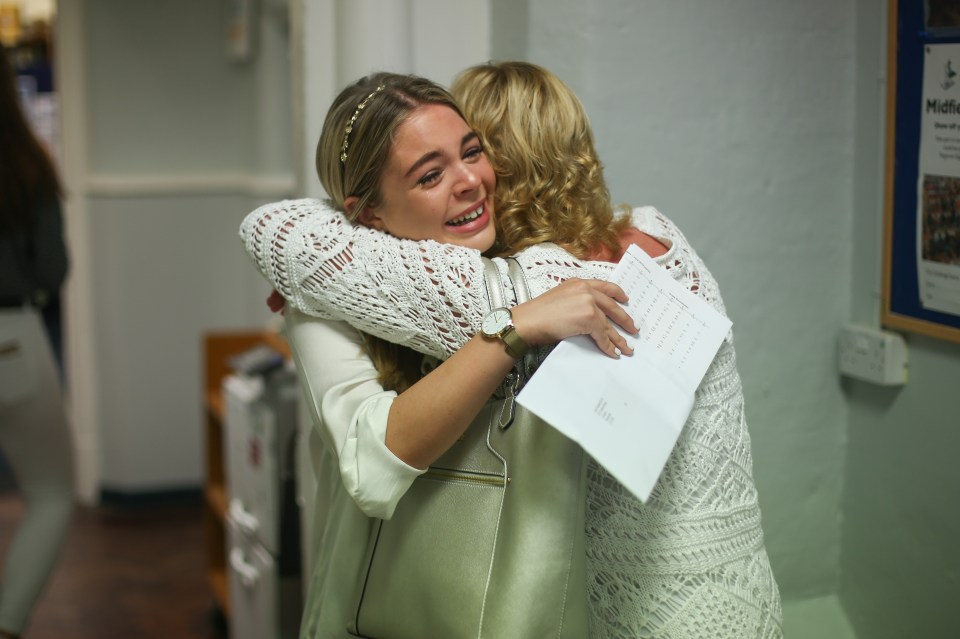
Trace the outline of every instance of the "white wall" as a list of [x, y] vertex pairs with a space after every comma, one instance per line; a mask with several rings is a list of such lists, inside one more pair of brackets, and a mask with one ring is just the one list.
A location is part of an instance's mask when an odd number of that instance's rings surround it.
[[794, 615], [828, 614], [846, 637], [845, 613], [861, 637], [952, 636], [955, 624], [950, 612], [958, 591], [960, 514], [951, 504], [960, 475], [951, 457], [960, 446], [954, 396], [960, 373], [960, 345], [908, 334], [910, 381], [904, 388], [884, 389], [839, 378], [834, 364], [837, 329], [850, 321], [879, 326], [881, 260], [886, 1], [874, 0], [792, 2], [745, 0], [655, 2], [651, 0], [530, 0], [521, 6], [500, 0], [493, 3], [494, 49], [542, 63], [561, 75], [581, 95], [592, 117], [614, 199], [656, 205], [679, 223], [719, 280], [735, 329], [768, 546], [785, 602], [812, 601], [794, 608]]
[[74, 265], [68, 288], [68, 355], [85, 497], [94, 499], [99, 491], [130, 493], [199, 487], [202, 475], [201, 339], [205, 332], [227, 328], [256, 328], [267, 320], [266, 287], [249, 264], [236, 236], [241, 217], [261, 202], [287, 195], [293, 187], [289, 63], [285, 17], [275, 2], [265, 2], [253, 59], [242, 64], [226, 56], [227, 4], [178, 0], [161, 4], [100, 0], [63, 5], [58, 28], [65, 49], [60, 76], [63, 90], [68, 183], [67, 222]]
[[[960, 556], [955, 547], [960, 534], [960, 511], [955, 506], [960, 474], [955, 458], [960, 446], [960, 422], [956, 407], [957, 382], [960, 378], [960, 344], [908, 334], [910, 378], [906, 387], [888, 389], [848, 380], [843, 386], [850, 410], [843, 526], [841, 600], [860, 637], [874, 639], [898, 639], [902, 637], [947, 637], [956, 634], [955, 604], [960, 588]], [[855, 190], [852, 299], [852, 320], [876, 325], [880, 306], [880, 274], [883, 201], [880, 197], [883, 117], [879, 105], [885, 97], [884, 3], [878, 0], [857, 0], [858, 83]]]
[[[785, 599], [834, 592], [838, 584], [840, 516], [846, 411], [835, 367], [835, 335], [849, 315], [854, 75], [854, 18], [852, 2], [743, 0], [662, 2], [629, 0], [532, 0], [527, 3], [527, 58], [553, 69], [579, 93], [591, 116], [615, 201], [655, 205], [678, 223], [719, 280], [734, 327], [768, 548]], [[494, 29], [512, 28], [509, 3], [495, 4]]]
[[490, 13], [489, 0], [450, 2], [446, 0], [293, 0], [294, 34], [295, 138], [297, 146], [299, 191], [303, 196], [324, 197], [315, 169], [315, 148], [328, 107], [340, 90], [365, 75], [381, 70], [421, 75], [448, 86], [458, 71], [490, 56]]

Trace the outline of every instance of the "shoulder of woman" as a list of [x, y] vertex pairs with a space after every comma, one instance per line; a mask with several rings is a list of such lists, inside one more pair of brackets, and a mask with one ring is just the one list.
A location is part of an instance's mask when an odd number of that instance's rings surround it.
[[635, 207], [632, 211], [632, 218], [634, 226], [638, 229], [646, 233], [654, 235], [662, 234], [663, 230], [676, 228], [674, 224], [666, 216], [653, 206], [648, 206]]

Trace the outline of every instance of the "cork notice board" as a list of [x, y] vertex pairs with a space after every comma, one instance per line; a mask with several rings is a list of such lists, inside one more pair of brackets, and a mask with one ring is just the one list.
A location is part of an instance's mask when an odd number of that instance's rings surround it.
[[883, 296], [882, 322], [884, 326], [960, 342], [960, 0], [891, 0], [888, 27], [888, 75], [885, 188], [884, 199]]

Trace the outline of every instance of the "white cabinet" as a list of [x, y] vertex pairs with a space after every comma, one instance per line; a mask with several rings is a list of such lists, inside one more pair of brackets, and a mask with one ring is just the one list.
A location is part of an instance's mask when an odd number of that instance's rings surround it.
[[224, 456], [226, 460], [226, 485], [230, 497], [226, 515], [227, 527], [228, 584], [231, 603], [230, 635], [232, 639], [284, 639], [297, 637], [302, 606], [300, 568], [299, 510], [295, 498], [295, 466], [298, 424], [297, 415], [298, 386], [292, 367], [286, 366], [263, 375], [232, 374], [224, 378], [222, 388], [225, 412]]
[[235, 639], [242, 638], [266, 638], [281, 637], [279, 626], [279, 576], [274, 558], [256, 539], [245, 533], [228, 517], [227, 526], [229, 550], [228, 557], [228, 584], [232, 606], [232, 616], [230, 620], [230, 636]]

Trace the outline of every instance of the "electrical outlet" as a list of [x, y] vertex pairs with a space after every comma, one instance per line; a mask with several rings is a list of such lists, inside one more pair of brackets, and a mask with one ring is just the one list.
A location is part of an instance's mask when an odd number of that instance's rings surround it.
[[904, 385], [907, 380], [907, 352], [905, 340], [899, 334], [865, 326], [847, 325], [841, 330], [838, 343], [840, 373], [858, 379], [880, 385]]

